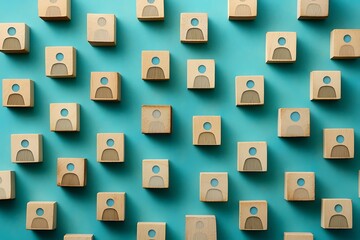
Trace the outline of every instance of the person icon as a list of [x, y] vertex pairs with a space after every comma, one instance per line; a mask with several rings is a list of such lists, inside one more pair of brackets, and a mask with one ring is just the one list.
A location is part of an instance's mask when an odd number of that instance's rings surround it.
[[155, 79], [159, 80], [161, 79], [165, 79], [165, 75], [163, 70], [162, 68], [157, 65], [159, 65], [161, 60], [157, 57], [156, 56], [151, 59], [152, 66], [147, 70], [146, 78], [149, 79]]
[[352, 42], [352, 36], [348, 34], [345, 34], [343, 38], [343, 44], [340, 49], [339, 54], [341, 56], [351, 56], [349, 57], [355, 56], [355, 50], [351, 42]]
[[31, 150], [28, 149], [30, 144], [29, 140], [23, 139], [20, 144], [21, 144], [22, 149], [17, 152], [16, 157], [16, 162], [33, 162], [35, 161], [34, 156]]
[[108, 86], [109, 81], [108, 78], [104, 77], [103, 76], [100, 80], [101, 87], [100, 85], [99, 89], [98, 87], [95, 94], [95, 98], [102, 98], [111, 99], [113, 98], [113, 94], [111, 89]]
[[46, 12], [45, 16], [50, 17], [56, 17], [61, 16], [61, 11], [58, 5], [58, 1], [60, 0], [49, 0], [49, 3], [54, 5], [52, 5], [48, 6]]
[[330, 85], [332, 80], [331, 79], [329, 76], [325, 76], [323, 79], [323, 81], [324, 85], [319, 88], [318, 93], [318, 98], [336, 98], [336, 92], [334, 88]]
[[317, 0], [311, 0], [310, 4], [309, 2], [306, 8], [306, 15], [309, 16], [322, 16], [322, 10], [321, 6], [317, 3]]
[[9, 27], [7, 30], [8, 37], [3, 41], [2, 49], [5, 50], [12, 51], [19, 50], [23, 49], [21, 47], [20, 41], [17, 36], [17, 31], [15, 27]]
[[255, 82], [252, 80], [248, 80], [246, 83], [247, 90], [244, 91], [241, 96], [241, 103], [260, 103], [260, 97], [257, 91], [253, 90], [254, 86], [255, 86]]
[[69, 114], [69, 112], [66, 108], [62, 108], [60, 112], [61, 118], [57, 120], [56, 124], [55, 131], [72, 131], [73, 129], [73, 127], [71, 121], [67, 118]]
[[119, 155], [117, 151], [113, 148], [115, 143], [113, 139], [111, 139], [111, 138], [107, 140], [106, 143], [107, 148], [102, 152], [101, 159], [103, 161], [115, 161], [119, 160]]
[[210, 83], [209, 79], [206, 75], [207, 67], [203, 65], [200, 65], [198, 68], [198, 75], [195, 77], [193, 85], [193, 88], [210, 88]]
[[244, 171], [262, 171], [262, 165], [260, 160], [256, 157], [257, 153], [257, 149], [255, 147], [251, 147], [250, 149], [249, 147], [249, 153], [250, 157], [247, 158], [244, 163], [243, 168]]
[[204, 229], [205, 225], [204, 222], [199, 220], [195, 224], [196, 231], [193, 236], [192, 239], [193, 240], [207, 240], [208, 238], [206, 233], [204, 233]]
[[209, 183], [211, 187], [211, 188], [207, 190], [206, 194], [205, 201], [222, 201], [224, 200], [222, 192], [218, 187], [219, 183], [218, 179], [214, 178], [212, 179], [211, 179]]
[[187, 30], [186, 35], [186, 40], [205, 40], [204, 35], [201, 29], [199, 27], [198, 29], [199, 21], [197, 18], [192, 18], [190, 23], [192, 27]]
[[99, 17], [97, 21], [98, 29], [95, 31], [94, 36], [94, 40], [97, 41], [101, 42], [102, 41], [108, 41], [110, 40], [110, 36], [108, 31], [105, 29], [107, 26], [107, 20], [103, 17]]
[[201, 132], [198, 138], [198, 145], [216, 145], [216, 139], [214, 133], [211, 132], [212, 126], [213, 125], [209, 122], [205, 122], [203, 125], [203, 132]]
[[156, 1], [160, 1], [158, 0], [145, 0], [147, 1], [147, 5], [143, 8], [142, 15], [142, 17], [157, 17], [159, 16], [159, 12], [157, 7], [153, 4], [156, 4]]
[[296, 200], [310, 200], [310, 198], [308, 190], [304, 187], [306, 183], [304, 179], [302, 178], [298, 178], [297, 180], [297, 184], [298, 188], [294, 191], [293, 195], [293, 199]]
[[18, 92], [21, 90], [19, 85], [17, 84], [13, 84], [11, 87], [11, 89], [12, 93], [8, 96], [7, 103], [7, 105], [18, 106], [24, 106], [25, 104], [25, 102], [23, 96]]
[[0, 200], [2, 199], [6, 199], [7, 197], [7, 195], [5, 189], [3, 187], [3, 180], [1, 176], [0, 177]]
[[236, 7], [235, 11], [235, 15], [238, 16], [244, 17], [248, 17], [252, 16], [251, 7], [245, 2], [248, 0], [239, 0], [240, 2]]
[[115, 203], [114, 199], [110, 198], [109, 197], [106, 201], [106, 204], [107, 208], [103, 211], [102, 218], [103, 221], [117, 221], [121, 220], [119, 218], [118, 212], [113, 207]]
[[149, 127], [149, 132], [153, 132], [154, 133], [159, 132], [163, 132], [165, 131], [165, 127], [163, 122], [160, 119], [162, 114], [160, 110], [159, 109], [155, 109], [154, 111], [153, 109], [152, 116], [153, 120], [150, 122]]
[[347, 218], [342, 214], [343, 210], [343, 206], [341, 204], [337, 204], [336, 206], [335, 204], [334, 211], [337, 213], [332, 216], [331, 217], [329, 221], [329, 228], [347, 228], [349, 227]]
[[333, 146], [333, 147], [331, 150], [331, 157], [336, 158], [350, 158], [350, 154], [349, 150], [347, 146], [343, 144], [345, 140], [344, 136], [343, 135], [339, 135], [335, 137], [337, 138], [336, 139], [337, 145]]
[[61, 186], [80, 186], [80, 181], [78, 175], [72, 172], [75, 170], [75, 165], [72, 163], [68, 163], [70, 164], [67, 164], [66, 168], [68, 172], [63, 175], [62, 178], [61, 182]]
[[48, 221], [42, 216], [46, 213], [45, 212], [42, 208], [37, 208], [36, 211], [36, 216], [38, 216], [34, 218], [31, 223], [31, 229], [49, 229]]
[[152, 168], [152, 174], [154, 174], [154, 175], [150, 177], [149, 184], [150, 187], [155, 188], [164, 188], [165, 186], [163, 177], [159, 175], [161, 171], [161, 169], [158, 165], [154, 165]]
[[278, 43], [279, 47], [276, 48], [273, 53], [272, 59], [275, 60], [291, 60], [292, 58], [291, 52], [290, 51], [286, 46], [287, 41], [286, 38], [282, 37], [278, 38]]
[[254, 206], [249, 209], [250, 215], [246, 220], [245, 225], [245, 230], [262, 230], [264, 229], [263, 226], [261, 219], [258, 216], [258, 208]]
[[286, 134], [290, 136], [302, 136], [305, 134], [304, 131], [304, 130], [299, 123], [301, 116], [298, 111], [297, 113], [296, 111], [290, 114], [290, 121], [292, 122], [291, 126], [290, 124], [286, 130]]
[[61, 53], [57, 53], [55, 57], [57, 62], [52, 65], [51, 70], [51, 75], [54, 76], [59, 76], [68, 75], [68, 70], [66, 64], [65, 65], [62, 61], [64, 60], [64, 55]]

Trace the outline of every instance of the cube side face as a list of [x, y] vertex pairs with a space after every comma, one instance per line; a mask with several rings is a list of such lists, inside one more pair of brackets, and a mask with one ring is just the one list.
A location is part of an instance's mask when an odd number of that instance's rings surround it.
[[26, 229], [29, 230], [54, 230], [56, 229], [57, 221], [57, 203], [55, 202], [28, 202], [27, 206], [26, 215]]
[[297, 13], [298, 19], [324, 19], [328, 17], [329, 13], [329, 0], [298, 0]]
[[237, 153], [237, 170], [241, 172], [266, 172], [267, 170], [267, 143], [265, 142], [238, 142], [237, 147], [238, 152]]
[[125, 135], [122, 133], [101, 133], [97, 134], [97, 161], [100, 162], [124, 162], [125, 160]]
[[82, 187], [86, 186], [86, 159], [82, 158], [58, 158], [57, 165], [57, 184], [58, 186], [67, 187]]
[[227, 202], [228, 200], [228, 173], [214, 172], [204, 172], [200, 173], [200, 201], [207, 202]]
[[290, 201], [314, 201], [315, 199], [315, 173], [313, 172], [287, 172], [285, 173], [284, 196], [285, 200]]
[[219, 116], [194, 116], [193, 119], [193, 145], [221, 145], [221, 117]]
[[30, 30], [28, 26], [24, 23], [0, 23], [0, 51], [5, 53], [9, 53], [11, 54], [13, 53], [18, 54], [29, 53], [30, 49]]
[[297, 36], [296, 32], [266, 32], [266, 63], [292, 63], [296, 62], [297, 48]]
[[76, 78], [76, 50], [74, 47], [64, 46], [57, 46], [55, 47], [45, 47], [45, 72], [47, 77], [56, 78]]
[[15, 180], [15, 172], [13, 171], [0, 171], [0, 200], [6, 200], [15, 199], [16, 195]]
[[102, 221], [124, 221], [125, 219], [125, 193], [123, 192], [102, 192], [97, 194], [97, 220]]
[[152, 231], [155, 233], [155, 237], [154, 237], [150, 239], [159, 240], [165, 240], [166, 238], [166, 223], [164, 222], [138, 222], [137, 225], [137, 238], [135, 239], [140, 240], [149, 239], [149, 232]]
[[142, 51], [142, 79], [144, 80], [157, 81], [169, 80], [170, 78], [170, 52], [168, 51]]
[[326, 159], [354, 159], [354, 148], [355, 150], [354, 141], [354, 129], [323, 129], [323, 157]]
[[239, 204], [239, 226], [240, 230], [257, 231], [263, 230], [267, 230], [268, 212], [268, 210], [267, 201], [240, 201]]
[[215, 60], [211, 59], [192, 59], [187, 61], [187, 88], [190, 89], [214, 89], [215, 87]]
[[94, 239], [94, 235], [92, 234], [67, 234], [64, 236], [64, 240], [92, 240]]
[[71, 20], [71, 0], [57, 0], [56, 2], [52, 3], [51, 1], [45, 0], [38, 0], [38, 16], [44, 20], [47, 21], [67, 21]]
[[206, 235], [207, 239], [208, 240], [217, 240], [217, 234], [216, 217], [213, 215], [186, 215], [185, 218], [185, 238], [188, 239], [195, 239], [197, 235]]
[[181, 13], [180, 20], [180, 41], [184, 43], [204, 43], [208, 42], [208, 14], [206, 13]]
[[172, 131], [172, 110], [171, 106], [167, 105], [143, 105], [142, 108], [142, 133], [145, 134], [170, 134]]
[[51, 103], [50, 106], [50, 129], [51, 131], [60, 132], [76, 132], [80, 131], [80, 105], [76, 103]]
[[150, 3], [146, 0], [136, 0], [136, 10], [137, 18], [142, 21], [159, 21], [164, 20], [165, 16], [164, 11], [164, 0], [156, 0], [155, 2], [151, 3]]
[[142, 165], [142, 187], [145, 188], [169, 188], [169, 161], [166, 159], [151, 159], [153, 160], [147, 159], [149, 160], [143, 160]]
[[235, 80], [236, 84], [235, 89], [236, 87], [236, 106], [263, 105], [264, 105], [264, 76], [237, 76]]
[[120, 74], [116, 72], [91, 72], [90, 89], [90, 99], [96, 101], [120, 101], [121, 99], [121, 93], [120, 89], [121, 81]]
[[257, 0], [247, 0], [243, 1], [235, 0], [228, 0], [228, 18], [231, 20], [252, 20], [256, 19], [257, 15]]
[[3, 97], [3, 106], [8, 107], [33, 107], [34, 105], [34, 83], [32, 80], [28, 79], [4, 79], [2, 83], [3, 89], [2, 87]]
[[38, 163], [43, 161], [42, 135], [40, 134], [12, 134], [11, 137], [11, 159], [13, 163]]
[[307, 108], [280, 108], [278, 112], [278, 137], [310, 137], [310, 110]]
[[322, 199], [321, 216], [321, 227], [325, 229], [352, 229], [353, 224], [353, 220], [352, 199]]
[[336, 100], [341, 99], [341, 72], [339, 71], [312, 71], [310, 75], [310, 100]]
[[284, 240], [313, 240], [314, 238], [312, 233], [298, 232], [285, 232], [284, 235]]
[[333, 59], [350, 59], [359, 58], [360, 56], [360, 29], [335, 29], [331, 32], [330, 39], [330, 58]]
[[94, 46], [115, 46], [116, 44], [116, 16], [113, 14], [87, 14], [87, 39], [90, 44]]

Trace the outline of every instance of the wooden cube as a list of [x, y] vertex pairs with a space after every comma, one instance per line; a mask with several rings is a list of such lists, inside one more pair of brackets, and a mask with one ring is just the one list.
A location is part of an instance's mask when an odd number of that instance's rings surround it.
[[326, 159], [350, 159], [354, 158], [354, 129], [323, 129], [323, 157]]
[[221, 116], [194, 116], [193, 119], [193, 145], [221, 145]]
[[212, 240], [217, 240], [217, 234], [216, 217], [213, 215], [186, 215], [186, 221], [185, 225], [186, 229], [185, 238], [187, 240], [201, 239]]
[[0, 171], [0, 200], [4, 200], [15, 199], [15, 194], [16, 190], [15, 189], [15, 172], [13, 171]]
[[66, 21], [71, 20], [71, 0], [38, 0], [38, 14], [41, 19], [48, 21]]
[[113, 14], [87, 14], [87, 39], [90, 44], [94, 46], [115, 46], [116, 44], [116, 16]]
[[64, 236], [64, 240], [92, 240], [94, 239], [94, 235], [92, 234], [67, 234]]
[[180, 41], [184, 43], [204, 43], [208, 42], [208, 14], [206, 13], [181, 13], [180, 26]]
[[23, 53], [29, 53], [30, 49], [30, 28], [24, 23], [0, 23], [0, 51], [6, 53], [14, 53], [18, 54]]
[[328, 17], [329, 13], [329, 0], [298, 0], [297, 13], [298, 19], [324, 19]]
[[187, 88], [190, 89], [214, 89], [215, 87], [215, 60], [211, 59], [193, 59], [187, 61]]
[[80, 131], [80, 105], [76, 103], [53, 103], [51, 104], [50, 105], [50, 129], [51, 131], [62, 132], [71, 132]]
[[314, 201], [315, 199], [315, 173], [313, 172], [285, 172], [285, 179], [284, 196], [285, 200], [290, 201]]
[[291, 63], [296, 62], [297, 46], [297, 36], [296, 32], [266, 32], [266, 63]]
[[332, 198], [334, 199], [322, 199], [321, 216], [321, 227], [325, 229], [352, 229], [353, 224], [352, 201], [351, 199], [338, 199]]
[[56, 229], [57, 221], [57, 202], [37, 202], [33, 201], [27, 203], [26, 218], [26, 229], [29, 230], [54, 230]]
[[264, 105], [264, 76], [237, 76], [235, 80], [236, 82], [236, 106], [243, 106], [260, 105]]
[[170, 105], [143, 105], [142, 108], [142, 133], [145, 134], [170, 134], [172, 131], [172, 109]]
[[312, 71], [310, 75], [310, 100], [336, 100], [341, 99], [341, 71]]
[[142, 184], [143, 188], [169, 188], [169, 161], [166, 159], [159, 160], [151, 159], [153, 160], [148, 159], [150, 160], [143, 160], [142, 163]]
[[200, 175], [200, 201], [205, 202], [227, 202], [228, 200], [228, 173], [226, 172], [201, 172]]
[[335, 29], [331, 32], [330, 41], [330, 58], [333, 59], [348, 59], [359, 58], [360, 56], [360, 29]]
[[284, 235], [284, 240], [313, 240], [314, 238], [312, 233], [300, 232], [285, 232]]
[[42, 135], [40, 134], [12, 134], [11, 137], [11, 159], [13, 163], [38, 163], [43, 161], [43, 152]]
[[97, 194], [97, 220], [102, 221], [124, 221], [125, 219], [125, 193], [123, 192], [101, 192]]
[[142, 51], [142, 79], [145, 80], [157, 80], [155, 81], [164, 80], [169, 80], [170, 78], [170, 52], [168, 51]]
[[100, 101], [120, 101], [121, 99], [121, 77], [119, 73], [117, 72], [91, 72], [90, 94], [90, 98], [91, 100]]
[[33, 107], [34, 105], [34, 84], [32, 80], [28, 79], [4, 79], [2, 83], [3, 101], [3, 106], [6, 107]]
[[310, 137], [310, 112], [309, 108], [280, 108], [278, 112], [278, 137]]
[[86, 186], [86, 172], [87, 174], [86, 165], [86, 159], [82, 158], [58, 158], [57, 165], [57, 184], [58, 186], [67, 187], [82, 187]]
[[164, 0], [136, 0], [136, 10], [137, 18], [142, 21], [160, 21], [164, 20]]
[[164, 222], [138, 222], [137, 225], [137, 240], [150, 240], [148, 239], [155, 240], [166, 240], [166, 223]]
[[256, 19], [257, 15], [257, 0], [228, 0], [228, 18], [231, 20], [251, 20]]
[[237, 144], [238, 148], [237, 159], [237, 170], [241, 172], [266, 172], [267, 170], [267, 143], [265, 142], [238, 142]]
[[239, 226], [240, 230], [249, 230], [253, 231], [260, 230], [267, 230], [268, 214], [268, 210], [267, 201], [240, 201], [239, 204]]
[[76, 49], [73, 47], [66, 47], [68, 46], [62, 47], [59, 46], [55, 47], [45, 47], [45, 62], [46, 76], [53, 78], [76, 78]]
[[123, 133], [101, 133], [97, 134], [97, 161], [100, 162], [124, 162], [125, 160], [125, 137]]

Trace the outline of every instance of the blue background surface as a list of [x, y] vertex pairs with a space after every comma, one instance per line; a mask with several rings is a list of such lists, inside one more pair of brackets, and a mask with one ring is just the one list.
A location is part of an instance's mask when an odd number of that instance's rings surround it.
[[[323, 21], [298, 21], [296, 15], [296, 0], [258, 0], [258, 19], [250, 22], [227, 20], [227, 1], [203, 0], [165, 0], [165, 22], [141, 22], [136, 19], [135, 1], [126, 0], [90, 1], [72, 0], [72, 20], [68, 22], [45, 22], [37, 16], [37, 1], [1, 0], [0, 5], [0, 22], [25, 22], [31, 29], [31, 49], [29, 55], [12, 55], [0, 54], [0, 78], [29, 78], [35, 80], [35, 107], [31, 109], [0, 108], [0, 134], [1, 170], [16, 170], [16, 200], [0, 201], [0, 219], [1, 239], [61, 239], [65, 233], [93, 233], [97, 239], [135, 239], [137, 221], [159, 221], [167, 223], [167, 239], [185, 239], [185, 214], [215, 214], [217, 219], [218, 239], [282, 239], [284, 231], [312, 231], [317, 239], [360, 239], [360, 204], [358, 196], [359, 153], [355, 150], [355, 159], [343, 161], [326, 160], [322, 158], [322, 128], [355, 128], [355, 144], [359, 142], [360, 103], [359, 60], [329, 60], [330, 31], [335, 28], [360, 28], [360, 1], [348, 0], [330, 0], [330, 17]], [[311, 111], [311, 137], [302, 139], [282, 139], [277, 137], [277, 110], [281, 107], [308, 107]], [[327, 231], [320, 227], [321, 198], [353, 198], [354, 226], [352, 230]], [[44, 56], [45, 46], [68, 46], [77, 48], [77, 79], [50, 79], [45, 76]], [[265, 35], [267, 31], [296, 31], [298, 35], [296, 64], [265, 64]], [[44, 138], [44, 163], [31, 165], [12, 164], [10, 157], [10, 133], [42, 133]], [[114, 13], [117, 17], [117, 47], [91, 47], [86, 38], [86, 13]], [[309, 78], [311, 70], [342, 70], [342, 99], [338, 101], [309, 101]], [[284, 171], [316, 171], [316, 201], [304, 203], [288, 202], [283, 199]], [[236, 172], [237, 141], [268, 141], [268, 172], [251, 174]], [[141, 134], [141, 104], [170, 104], [173, 108], [173, 134], [165, 136], [149, 136]], [[119, 71], [122, 76], [122, 101], [118, 103], [93, 102], [89, 99], [91, 71]], [[58, 201], [58, 227], [54, 232], [25, 231], [25, 213], [27, 201]], [[78, 189], [56, 187], [56, 162], [58, 157], [84, 157], [88, 159], [88, 186]], [[76, 102], [81, 104], [81, 133], [52, 133], [49, 129], [49, 103]], [[238, 227], [238, 200], [267, 200], [269, 205], [269, 230], [260, 232], [240, 231]], [[235, 107], [235, 79], [236, 75], [265, 75], [265, 105], [260, 107]], [[207, 91], [188, 90], [186, 86], [186, 60], [211, 57], [216, 60], [216, 89]], [[192, 145], [192, 119], [193, 115], [222, 115], [222, 145], [218, 147], [197, 147]], [[179, 38], [180, 12], [207, 12], [209, 16], [209, 43], [199, 45], [181, 44]], [[171, 80], [166, 82], [146, 82], [141, 79], [141, 50], [169, 50], [171, 54]], [[199, 201], [199, 173], [203, 171], [225, 171], [229, 173], [229, 201], [225, 203], [204, 203]], [[104, 191], [126, 191], [126, 221], [117, 223], [96, 221], [96, 193]], [[96, 162], [96, 134], [103, 132], [125, 132], [125, 164], [103, 164]], [[150, 158], [170, 159], [170, 188], [166, 190], [146, 190], [141, 187], [141, 161]]]

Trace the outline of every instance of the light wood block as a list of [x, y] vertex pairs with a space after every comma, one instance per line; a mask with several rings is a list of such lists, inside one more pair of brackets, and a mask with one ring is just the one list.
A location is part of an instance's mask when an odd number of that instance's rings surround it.
[[186, 234], [185, 239], [188, 240], [200, 239], [213, 240], [217, 240], [217, 234], [216, 217], [213, 215], [186, 215]]
[[326, 159], [350, 159], [354, 158], [354, 129], [347, 129], [323, 129], [323, 157]]
[[146, 160], [142, 160], [142, 184], [143, 188], [169, 188], [169, 161], [166, 159], [150, 159]]
[[94, 46], [115, 46], [116, 44], [116, 16], [113, 14], [87, 14], [87, 39], [90, 44]]
[[215, 60], [211, 59], [192, 59], [187, 61], [187, 88], [190, 89], [214, 89], [215, 87]]
[[165, 16], [164, 15], [164, 0], [151, 0], [153, 1], [147, 0], [136, 0], [136, 10], [137, 18], [142, 21], [160, 21], [164, 20]]
[[50, 129], [51, 131], [60, 132], [71, 132], [80, 131], [80, 105], [76, 103], [51, 103], [50, 106]]
[[125, 219], [125, 192], [101, 192], [97, 194], [97, 220], [102, 221], [124, 221]]
[[322, 199], [321, 216], [321, 227], [325, 229], [352, 229], [353, 225], [353, 218], [352, 199], [338, 199], [332, 198], [334, 199]]
[[65, 47], [58, 46], [54, 47], [45, 47], [45, 62], [46, 76], [53, 78], [76, 78], [76, 49], [73, 47], [63, 46]]
[[201, 172], [200, 175], [200, 201], [205, 202], [227, 202], [228, 200], [228, 173], [226, 172]]
[[48, 21], [67, 21], [71, 20], [71, 0], [38, 0], [38, 14], [41, 19]]
[[87, 174], [86, 165], [86, 159], [82, 158], [58, 158], [57, 165], [57, 184], [58, 186], [67, 187], [82, 187], [86, 186], [86, 172]]
[[142, 133], [145, 134], [170, 134], [172, 131], [172, 107], [169, 105], [143, 105], [142, 108]]
[[278, 137], [310, 137], [310, 112], [309, 108], [280, 108], [278, 112]]
[[27, 203], [26, 218], [26, 229], [29, 230], [54, 230], [56, 229], [57, 221], [57, 202], [38, 202], [32, 201]]
[[98, 134], [97, 135], [97, 161], [100, 162], [116, 162], [120, 163], [125, 161], [125, 135], [122, 133], [100, 133]]
[[121, 77], [119, 73], [117, 72], [91, 72], [90, 95], [90, 99], [96, 101], [120, 101], [121, 99]]
[[240, 201], [239, 204], [239, 226], [240, 230], [258, 231], [263, 230], [267, 230], [268, 214], [268, 210], [267, 201]]
[[34, 105], [34, 83], [32, 80], [28, 79], [4, 79], [2, 83], [3, 105], [5, 107], [33, 107]]
[[297, 36], [296, 32], [266, 32], [266, 63], [292, 63], [296, 62], [297, 48]]
[[236, 106], [243, 106], [260, 105], [264, 105], [264, 76], [238, 76], [235, 78], [236, 84], [235, 88], [236, 90]]
[[324, 19], [328, 17], [329, 13], [329, 0], [298, 0], [297, 13], [298, 19]]
[[348, 59], [359, 58], [360, 56], [360, 29], [335, 29], [331, 32], [330, 41], [330, 58], [333, 59]]
[[16, 192], [15, 187], [15, 171], [0, 171], [0, 200], [6, 200], [15, 199]]
[[228, 0], [228, 18], [231, 20], [252, 20], [256, 19], [257, 15], [257, 0]]
[[137, 240], [166, 240], [166, 223], [164, 222], [138, 222], [137, 225]]
[[237, 145], [238, 146], [237, 151], [238, 149], [237, 156], [237, 170], [240, 172], [266, 172], [267, 170], [267, 143], [265, 142], [238, 142]]
[[145, 80], [151, 80], [155, 81], [168, 80], [170, 79], [170, 52], [168, 51], [142, 51], [142, 79]]
[[42, 135], [40, 134], [12, 134], [11, 137], [11, 159], [13, 163], [38, 163], [43, 161], [43, 150]]
[[94, 235], [92, 234], [67, 234], [64, 236], [64, 240], [92, 240], [94, 239]]
[[313, 240], [314, 238], [312, 233], [300, 232], [285, 232], [284, 235], [284, 240]]
[[206, 13], [181, 13], [180, 26], [180, 41], [184, 43], [207, 43], [208, 41], [208, 14]]
[[13, 53], [18, 54], [29, 53], [30, 51], [30, 28], [24, 23], [0, 23], [0, 51], [4, 53]]
[[290, 201], [314, 201], [315, 199], [315, 173], [313, 172], [285, 172], [284, 196], [285, 200]]
[[221, 145], [221, 116], [193, 116], [193, 145]]
[[310, 100], [336, 100], [341, 99], [341, 71], [312, 71], [310, 75]]

